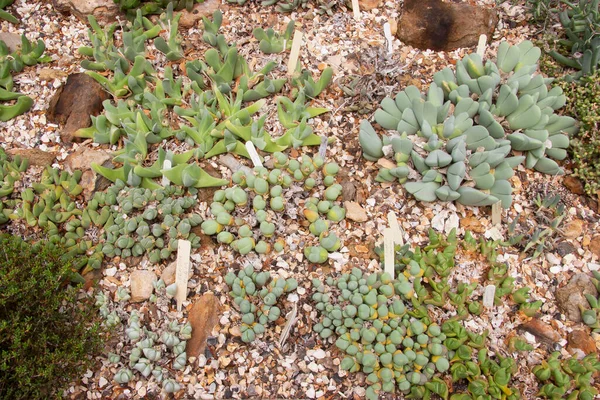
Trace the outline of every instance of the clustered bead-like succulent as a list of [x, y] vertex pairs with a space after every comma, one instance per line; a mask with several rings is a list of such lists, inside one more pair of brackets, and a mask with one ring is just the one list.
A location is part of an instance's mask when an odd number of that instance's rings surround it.
[[[190, 323], [179, 324], [176, 320], [171, 320], [165, 323], [157, 330], [152, 330], [142, 322], [142, 316], [134, 309], [127, 316], [127, 324], [124, 328], [124, 333], [132, 347], [129, 352], [109, 353], [107, 357], [110, 363], [121, 367], [115, 374], [114, 379], [118, 384], [125, 384], [132, 380], [136, 371], [144, 378], [154, 377], [157, 382], [162, 384], [163, 390], [168, 393], [178, 392], [182, 386], [171, 377], [166, 364], [171, 363], [170, 368], [174, 370], [184, 370], [187, 363], [186, 345], [192, 334], [192, 327]], [[105, 324], [110, 327], [116, 327], [121, 323], [121, 319], [115, 310], [109, 311], [109, 299], [102, 291], [96, 295], [96, 304], [99, 308], [100, 315], [105, 319]], [[119, 288], [115, 296], [115, 301], [126, 302], [130, 297], [127, 289]], [[162, 279], [154, 283], [154, 288], [158, 296], [162, 294], [165, 287], [164, 281]], [[128, 362], [124, 362], [121, 358], [125, 358]]]
[[12, 213], [16, 205], [16, 201], [9, 198], [14, 191], [16, 182], [20, 181], [22, 174], [27, 170], [29, 163], [28, 159], [23, 159], [19, 156], [14, 156], [12, 160], [9, 160], [7, 155], [3, 148], [0, 147], [0, 224], [3, 224], [9, 221]]
[[296, 280], [292, 278], [285, 279], [281, 278], [272, 279], [269, 271], [257, 272], [251, 264], [239, 271], [237, 275], [233, 272], [229, 272], [224, 278], [231, 290], [230, 295], [234, 298], [234, 302], [238, 307], [242, 316], [241, 335], [242, 341], [250, 344], [258, 335], [262, 335], [269, 323], [276, 321], [283, 313], [278, 305], [278, 300], [282, 295], [296, 290], [298, 284]]
[[542, 361], [540, 365], [535, 366], [532, 371], [536, 377], [543, 385], [537, 394], [538, 397], [552, 399], [558, 399], [562, 398], [588, 400], [596, 399], [599, 393], [598, 389], [593, 384], [593, 376], [597, 374], [600, 369], [600, 361], [597, 354], [590, 354], [581, 359], [575, 356], [566, 359], [560, 360], [561, 355], [560, 352], [553, 352], [547, 360]]
[[[336, 346], [346, 354], [340, 367], [351, 372], [363, 371], [367, 376], [367, 397], [375, 400], [380, 392], [399, 393], [416, 398], [427, 398], [434, 393], [446, 399], [449, 393], [446, 372], [455, 384], [453, 398], [464, 399], [476, 397], [486, 393], [493, 394], [494, 398], [519, 399], [519, 392], [509, 384], [516, 369], [514, 359], [496, 354], [491, 358], [487, 353], [487, 330], [480, 334], [470, 331], [463, 326], [461, 321], [469, 316], [481, 314], [483, 307], [473, 294], [479, 283], [459, 283], [454, 290], [449, 286], [448, 277], [454, 269], [458, 243], [455, 231], [446, 236], [429, 231], [430, 242], [424, 247], [397, 246], [395, 250], [395, 280], [387, 273], [375, 273], [366, 275], [357, 267], [337, 278], [329, 277], [323, 281], [313, 278], [314, 291], [312, 298], [319, 313], [319, 321], [313, 328], [324, 341], [334, 337]], [[528, 302], [528, 288], [514, 289], [513, 281], [505, 265], [496, 261], [498, 242], [482, 240], [478, 242], [470, 234], [461, 244], [467, 252], [483, 255], [492, 264], [487, 277], [496, 287], [494, 303], [506, 302], [508, 296], [524, 310], [534, 310], [540, 306]], [[435, 311], [431, 313], [431, 307], [453, 308], [455, 316], [444, 321], [434, 319]], [[515, 351], [529, 351], [532, 347], [518, 337], [510, 342]], [[458, 393], [457, 386], [466, 380], [465, 393]], [[382, 255], [381, 249], [377, 248], [377, 252]]]
[[[513, 174], [513, 169], [523, 162], [525, 166], [547, 174], [557, 175], [564, 173], [555, 160], [565, 159], [570, 135], [578, 130], [573, 118], [554, 113], [566, 103], [561, 87], [548, 88], [551, 81], [536, 73], [541, 50], [526, 41], [517, 46], [511, 46], [504, 42], [500, 43], [496, 64], [488, 59], [485, 65], [478, 54], [467, 55], [456, 64], [456, 71], [447, 68], [437, 73], [425, 96], [415, 86], [409, 86], [393, 99], [385, 98], [375, 114], [375, 121], [384, 128], [398, 133], [380, 138], [368, 121], [362, 121], [359, 137], [365, 159], [375, 161], [391, 153], [398, 167], [380, 169], [378, 181], [399, 181], [417, 200], [429, 202], [437, 200], [458, 202], [465, 205], [484, 206], [501, 201], [504, 208], [510, 207], [512, 200], [512, 186], [509, 181]], [[525, 154], [508, 157], [511, 151]]]
[[[283, 251], [284, 241], [275, 237], [277, 220], [277, 215], [285, 212], [287, 202], [286, 195], [289, 187], [301, 185], [305, 191], [311, 192], [320, 182], [326, 187], [320, 200], [316, 193], [305, 201], [304, 215], [310, 223], [309, 232], [318, 237], [321, 245], [305, 247], [305, 255], [310, 262], [321, 263], [325, 261], [329, 252], [336, 251], [340, 246], [340, 240], [334, 233], [329, 231], [330, 222], [336, 222], [345, 218], [345, 209], [336, 203], [341, 194], [341, 185], [335, 183], [335, 176], [339, 170], [339, 166], [333, 162], [325, 164], [320, 156], [310, 157], [304, 154], [300, 160], [292, 159], [280, 152], [274, 153], [274, 168], [269, 170], [265, 167], [256, 167], [251, 171], [241, 170], [233, 174], [232, 179], [234, 186], [215, 192], [210, 208], [213, 218], [205, 220], [201, 225], [203, 232], [208, 235], [215, 235], [219, 243], [228, 244], [236, 251], [243, 255], [253, 251], [260, 254], [268, 253], [273, 249], [278, 252]], [[252, 207], [253, 218], [247, 216], [247, 210]], [[328, 219], [320, 218], [321, 214]]]

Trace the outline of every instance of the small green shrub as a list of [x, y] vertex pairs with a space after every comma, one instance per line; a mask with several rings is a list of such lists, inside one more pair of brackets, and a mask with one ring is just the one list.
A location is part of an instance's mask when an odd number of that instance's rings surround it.
[[61, 257], [64, 252], [48, 243], [31, 245], [16, 237], [4, 234], [0, 238], [0, 399], [47, 399], [59, 397], [70, 382], [82, 374], [91, 363], [94, 355], [102, 349], [104, 335], [91, 301], [77, 299], [78, 289], [69, 285], [73, 261], [64, 261]]
[[586, 192], [590, 195], [595, 197], [600, 189], [600, 74], [582, 77], [579, 82], [563, 82], [559, 83], [567, 97], [566, 112], [581, 122], [579, 132], [573, 135], [570, 145], [571, 157], [574, 163], [574, 175], [580, 178], [584, 183]]

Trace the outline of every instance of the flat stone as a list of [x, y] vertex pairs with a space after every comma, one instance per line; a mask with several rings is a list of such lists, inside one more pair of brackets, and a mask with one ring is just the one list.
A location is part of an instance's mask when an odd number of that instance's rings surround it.
[[460, 226], [466, 230], [473, 232], [480, 233], [484, 233], [486, 230], [486, 228], [477, 217], [469, 216], [468, 217], [462, 218], [460, 220]]
[[589, 250], [595, 255], [600, 258], [600, 235], [592, 238], [589, 244]]
[[341, 183], [342, 189], [342, 199], [345, 201], [355, 201], [356, 199], [356, 185], [351, 181], [345, 180]]
[[82, 170], [83, 172], [80, 183], [84, 191], [84, 195], [86, 199], [90, 199], [96, 191], [102, 191], [110, 186], [111, 182], [91, 169], [91, 164], [93, 163], [107, 167], [111, 165], [110, 161], [111, 155], [104, 150], [94, 149], [83, 146], [78, 148], [75, 152], [70, 154], [65, 160], [65, 165], [70, 172], [77, 170]]
[[574, 253], [576, 250], [575, 246], [570, 243], [566, 241], [565, 241], [558, 243], [555, 248], [558, 254], [562, 257], [566, 256], [566, 255]]
[[589, 275], [582, 273], [573, 276], [568, 284], [556, 290], [555, 295], [558, 307], [565, 316], [568, 319], [575, 322], [582, 322], [580, 308], [589, 309], [589, 304], [584, 294], [589, 294], [595, 297], [597, 296], [597, 290]]
[[344, 206], [346, 210], [346, 218], [358, 222], [366, 222], [368, 219], [366, 212], [358, 203], [350, 201], [345, 201]]
[[380, 6], [381, 2], [381, 0], [358, 0], [360, 10], [362, 11], [363, 10], [367, 11], [371, 10]]
[[119, 8], [119, 5], [112, 0], [53, 0], [52, 2], [55, 9], [60, 12], [66, 14], [72, 14], [84, 23], [87, 24], [89, 15], [93, 15], [100, 24], [101, 25], [105, 25], [117, 21], [117, 16], [122, 15]]
[[578, 178], [571, 175], [566, 175], [563, 180], [563, 185], [570, 191], [575, 194], [581, 195], [585, 194], [584, 186], [582, 181]]
[[568, 343], [567, 348], [570, 352], [573, 352], [579, 350], [586, 354], [595, 353], [597, 350], [595, 341], [587, 331], [579, 329], [570, 333], [567, 338]]
[[184, 28], [188, 28], [195, 27], [202, 18], [203, 17], [210, 17], [215, 11], [219, 9], [221, 2], [220, 0], [206, 0], [201, 3], [196, 3], [191, 11], [184, 9], [181, 11], [181, 15], [179, 23], [180, 27]]
[[575, 219], [565, 224], [562, 230], [565, 237], [571, 239], [576, 238], [582, 234], [585, 223], [583, 220]]
[[403, 13], [398, 23], [397, 37], [404, 43], [420, 49], [429, 49], [437, 51], [448, 51], [460, 48], [477, 46], [481, 33], [491, 37], [498, 21], [498, 16], [494, 10], [465, 3], [447, 3], [440, 0], [404, 0]]
[[64, 78], [68, 76], [68, 73], [59, 69], [47, 68], [43, 68], [38, 71], [37, 70], [37, 74], [40, 79], [40, 80], [47, 81], [53, 81], [56, 79], [60, 79]]
[[166, 286], [168, 286], [175, 282], [177, 263], [178, 262], [174, 261], [164, 268], [161, 274], [161, 278], [165, 283]]
[[145, 270], [136, 270], [131, 273], [130, 279], [131, 281], [131, 302], [140, 302], [149, 299], [154, 289], [154, 282], [156, 282], [157, 278], [155, 273], [151, 271]]
[[221, 306], [217, 297], [212, 292], [207, 292], [195, 302], [189, 312], [188, 320], [192, 327], [192, 337], [187, 341], [186, 352], [188, 357], [197, 357], [201, 354], [203, 354], [206, 347], [206, 342], [211, 333], [213, 328], [218, 322], [221, 315]]
[[534, 317], [533, 319], [520, 326], [519, 329], [525, 330], [538, 338], [539, 340], [551, 345], [553, 345], [561, 340], [561, 335], [557, 332], [548, 324]]
[[44, 167], [51, 165], [56, 158], [57, 153], [51, 152], [46, 152], [42, 150], [34, 148], [22, 149], [24, 148], [14, 148], [7, 150], [7, 153], [13, 156], [17, 155], [21, 157], [29, 160], [29, 165]]
[[97, 116], [104, 110], [102, 102], [110, 98], [110, 96], [99, 83], [84, 73], [77, 73], [69, 76], [66, 83], [62, 88], [58, 90], [54, 97], [51, 99], [47, 115], [49, 121], [55, 123], [60, 124], [64, 126], [60, 133], [61, 139], [65, 142], [71, 142], [75, 137], [75, 132], [79, 129], [91, 126], [91, 120], [90, 116]]

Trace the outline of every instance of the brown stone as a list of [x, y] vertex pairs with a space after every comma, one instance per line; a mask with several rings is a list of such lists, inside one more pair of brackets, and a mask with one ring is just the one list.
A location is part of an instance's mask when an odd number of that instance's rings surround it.
[[478, 218], [471, 216], [467, 216], [469, 217], [462, 218], [460, 221], [460, 226], [466, 230], [473, 232], [480, 233], [482, 233], [486, 231], [486, 227], [480, 222]]
[[576, 177], [569, 175], [568, 175], [564, 177], [563, 181], [563, 185], [574, 194], [582, 195], [585, 194], [584, 186], [581, 180]]
[[342, 199], [345, 201], [354, 201], [356, 197], [356, 187], [353, 181], [344, 180], [341, 184], [342, 188]]
[[366, 11], [371, 10], [380, 6], [381, 2], [381, 0], [358, 0], [360, 10], [364, 10]]
[[68, 76], [68, 73], [59, 69], [49, 68], [41, 68], [37, 73], [38, 77], [43, 81], [52, 81], [56, 79], [61, 79]]
[[84, 195], [88, 200], [97, 191], [103, 191], [112, 183], [102, 176], [95, 173], [91, 168], [92, 163], [104, 166], [110, 166], [110, 154], [102, 150], [93, 149], [83, 146], [81, 146], [73, 153], [68, 156], [65, 160], [65, 165], [70, 172], [77, 170], [82, 170], [83, 172], [80, 182], [80, 184], [84, 190]]
[[217, 297], [212, 292], [207, 292], [195, 302], [189, 312], [188, 320], [192, 328], [192, 337], [187, 341], [186, 352], [188, 357], [197, 357], [204, 352], [206, 346], [206, 342], [211, 333], [214, 326], [218, 323], [221, 313], [221, 306]]
[[99, 83], [87, 75], [82, 73], [78, 73], [69, 76], [65, 85], [59, 90], [51, 100], [47, 116], [49, 121], [58, 124], [64, 124], [61, 134], [61, 139], [65, 142], [70, 142], [74, 139], [74, 135], [77, 130], [81, 128], [85, 128], [91, 126], [91, 120], [90, 116], [98, 116], [103, 110], [102, 102], [110, 98], [110, 96]]
[[2, 41], [7, 45], [9, 52], [13, 52], [19, 49], [22, 43], [22, 40], [21, 35], [15, 33], [7, 32], [0, 32], [0, 40]]
[[7, 153], [13, 156], [17, 155], [21, 157], [29, 160], [29, 165], [45, 167], [52, 164], [55, 159], [57, 154], [53, 152], [46, 152], [39, 149], [31, 149], [15, 148], [7, 150]]
[[87, 24], [89, 15], [93, 15], [100, 24], [103, 25], [115, 22], [120, 14], [119, 5], [112, 0], [53, 0], [53, 6], [58, 11], [65, 14], [72, 14], [84, 23]]
[[481, 34], [486, 34], [490, 38], [498, 21], [496, 12], [490, 9], [465, 3], [446, 3], [439, 0], [404, 0], [403, 14], [398, 22], [397, 36], [402, 42], [420, 49], [429, 49], [437, 51], [448, 51], [464, 47], [472, 47], [477, 45]]
[[583, 220], [575, 219], [565, 224], [566, 225], [562, 229], [565, 238], [573, 239], [576, 238], [582, 234], [585, 223]]
[[600, 258], [600, 235], [592, 238], [589, 244], [589, 250], [595, 255]]
[[526, 331], [535, 336], [541, 341], [546, 343], [552, 345], [561, 340], [561, 335], [557, 332], [548, 324], [534, 317], [533, 319], [520, 326], [519, 329]]
[[184, 9], [181, 11], [181, 15], [179, 23], [180, 27], [184, 28], [188, 28], [195, 27], [202, 18], [203, 17], [210, 17], [217, 10], [221, 4], [221, 0], [206, 0], [201, 3], [196, 3], [191, 11]]
[[140, 302], [149, 299], [153, 292], [154, 288], [154, 283], [157, 280], [156, 275], [154, 272], [146, 270], [136, 270], [131, 273], [130, 277], [131, 285], [131, 302]]
[[566, 317], [568, 319], [575, 322], [582, 322], [580, 308], [589, 309], [589, 304], [584, 294], [589, 294], [595, 297], [597, 296], [597, 290], [589, 275], [582, 273], [573, 276], [567, 285], [556, 290], [555, 294], [557, 306]]
[[366, 222], [368, 219], [367, 213], [357, 202], [345, 201], [344, 206], [346, 210], [346, 218], [347, 218], [353, 221], [360, 222]]
[[586, 354], [594, 353], [597, 351], [596, 347], [596, 343], [589, 333], [583, 330], [575, 330], [569, 334], [567, 338], [568, 342], [567, 349], [572, 352], [579, 350]]

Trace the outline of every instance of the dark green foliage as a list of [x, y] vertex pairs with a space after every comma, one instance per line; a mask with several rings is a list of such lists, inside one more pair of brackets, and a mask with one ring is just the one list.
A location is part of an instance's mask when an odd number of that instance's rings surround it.
[[569, 54], [562, 54], [556, 51], [552, 51], [548, 53], [560, 63], [572, 68], [579, 70], [572, 78], [578, 79], [585, 76], [594, 74], [600, 63], [600, 23], [599, 0], [581, 0], [573, 3], [563, 0], [562, 2], [568, 7], [557, 15], [564, 30], [565, 39], [559, 40], [559, 44], [565, 47]]
[[600, 186], [600, 74], [596, 73], [595, 75], [584, 77], [578, 82], [563, 82], [561, 85], [567, 98], [566, 112], [574, 116], [580, 123], [579, 132], [572, 137], [570, 150], [574, 164], [575, 176], [579, 177], [584, 183], [586, 192], [592, 196], [596, 196]]
[[31, 245], [16, 237], [4, 234], [0, 238], [0, 399], [49, 399], [59, 397], [71, 381], [78, 378], [92, 362], [94, 355], [101, 351], [104, 336], [91, 301], [77, 299], [78, 289], [68, 285], [72, 262], [61, 257], [64, 252], [46, 243]]

